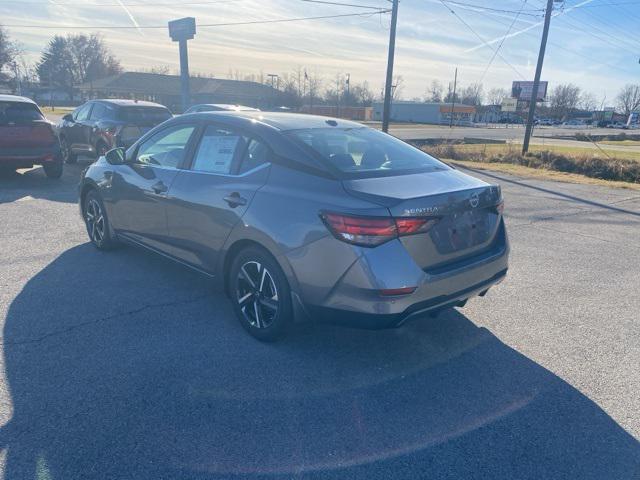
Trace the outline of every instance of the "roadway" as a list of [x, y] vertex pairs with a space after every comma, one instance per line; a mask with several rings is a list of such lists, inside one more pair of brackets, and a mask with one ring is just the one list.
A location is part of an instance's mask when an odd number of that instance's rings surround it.
[[511, 268], [506, 281], [465, 308], [415, 320], [396, 330], [364, 331], [320, 325], [299, 326], [284, 342], [267, 345], [250, 338], [236, 321], [226, 297], [212, 292], [207, 279], [168, 261], [129, 247], [103, 254], [89, 245], [75, 202], [80, 165], [68, 167], [61, 181], [47, 180], [40, 169], [0, 177], [0, 321], [2, 332], [0, 371], [0, 474], [7, 479], [215, 479], [254, 478], [285, 479], [408, 479], [637, 479], [640, 471], [640, 323], [640, 249], [637, 242], [640, 225], [640, 193], [633, 191], [523, 179], [500, 174], [473, 174], [502, 185], [506, 199], [506, 219], [512, 245]]

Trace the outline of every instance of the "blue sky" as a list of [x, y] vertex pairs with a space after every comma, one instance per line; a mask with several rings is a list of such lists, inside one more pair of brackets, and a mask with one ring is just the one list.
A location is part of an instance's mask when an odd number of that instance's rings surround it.
[[[495, 87], [509, 88], [512, 80], [532, 79], [541, 33], [543, 0], [505, 0], [497, 1], [465, 0], [447, 4], [457, 15], [452, 14], [439, 0], [403, 0], [400, 4], [395, 72], [404, 78], [404, 97], [422, 96], [433, 79], [448, 84], [457, 65], [462, 86], [482, 79], [486, 90]], [[193, 15], [201, 24], [367, 12], [361, 8], [308, 3], [296, 0], [185, 0], [181, 2], [165, 0], [0, 0], [0, 21], [24, 47], [30, 60], [36, 60], [42, 48], [54, 33], [101, 31], [110, 47], [126, 69], [145, 69], [162, 66], [178, 70], [177, 46], [170, 41], [166, 30], [102, 30], [98, 27], [164, 25], [172, 19]], [[226, 77], [230, 69], [249, 74], [287, 72], [301, 66], [331, 81], [337, 73], [350, 73], [354, 83], [367, 79], [375, 92], [380, 90], [385, 74], [390, 15], [367, 16], [286, 23], [201, 28], [190, 45], [191, 71]], [[618, 89], [627, 82], [640, 83], [640, 35], [640, 0], [566, 0], [553, 19], [543, 77], [551, 83], [572, 82], [593, 93], [601, 101], [606, 94], [609, 105]], [[389, 3], [384, 0], [334, 0], [339, 2], [388, 8]], [[511, 34], [506, 38], [486, 74], [487, 65], [508, 30]], [[80, 27], [76, 29], [50, 29], [55, 25]], [[41, 25], [41, 28], [28, 28], [10, 25]], [[516, 11], [523, 11], [514, 23]]]

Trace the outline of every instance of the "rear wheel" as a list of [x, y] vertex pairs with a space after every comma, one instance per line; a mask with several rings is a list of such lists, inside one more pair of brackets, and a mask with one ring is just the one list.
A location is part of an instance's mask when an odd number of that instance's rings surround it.
[[111, 234], [111, 229], [107, 215], [101, 198], [96, 190], [92, 190], [87, 193], [83, 206], [83, 215], [90, 240], [99, 250], [110, 250], [118, 244]]
[[45, 173], [48, 178], [57, 179], [61, 177], [63, 172], [63, 163], [59, 161], [54, 161], [56, 162], [52, 162], [44, 164], [43, 167]]
[[269, 253], [259, 247], [248, 247], [240, 252], [233, 261], [229, 273], [229, 282], [231, 298], [236, 315], [245, 329], [253, 336], [262, 341], [274, 341], [284, 336], [287, 328], [292, 322], [293, 314], [291, 302], [290, 288], [286, 278], [281, 268]]
[[63, 158], [65, 163], [69, 164], [73, 164], [77, 163], [77, 155], [74, 154], [67, 140], [63, 137], [60, 141], [62, 153]]

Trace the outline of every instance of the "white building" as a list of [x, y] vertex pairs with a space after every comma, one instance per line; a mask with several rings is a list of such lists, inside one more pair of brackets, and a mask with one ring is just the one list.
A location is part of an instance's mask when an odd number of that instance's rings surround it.
[[[406, 101], [394, 101], [391, 106], [390, 121], [399, 122], [438, 124], [449, 124], [453, 108], [453, 122], [457, 125], [467, 125], [472, 124], [477, 109], [473, 106], [458, 104], [453, 105], [450, 103], [430, 103]], [[373, 104], [373, 120], [382, 121], [383, 102], [377, 102]]]

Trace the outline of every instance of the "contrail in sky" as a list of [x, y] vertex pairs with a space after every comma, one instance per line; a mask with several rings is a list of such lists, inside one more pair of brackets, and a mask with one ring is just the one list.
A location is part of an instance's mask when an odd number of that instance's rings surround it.
[[122, 0], [117, 0], [118, 3], [123, 9], [129, 17], [133, 24], [141, 35], [144, 36], [144, 34], [138, 23], [135, 18], [126, 6], [123, 4]]
[[[487, 45], [491, 45], [500, 41], [504, 38], [505, 39], [514, 37], [533, 29], [539, 26], [544, 24], [544, 21], [540, 21], [529, 26], [521, 30], [512, 33], [506, 36], [497, 37], [497, 38], [490, 40], [485, 43], [477, 45], [466, 50], [465, 49], [465, 53], [472, 52], [481, 48]], [[595, 0], [585, 0], [580, 3], [574, 5], [564, 10], [562, 10], [552, 15], [554, 17], [556, 17], [568, 13], [574, 9], [593, 2]]]

